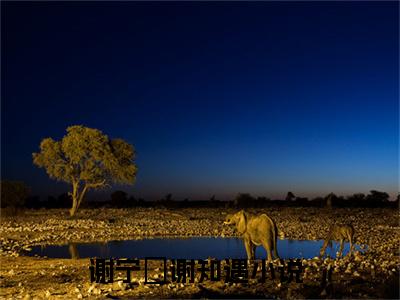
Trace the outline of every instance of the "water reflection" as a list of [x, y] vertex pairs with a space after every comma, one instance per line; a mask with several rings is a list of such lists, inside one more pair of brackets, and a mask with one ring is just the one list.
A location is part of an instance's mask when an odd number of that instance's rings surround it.
[[70, 257], [73, 259], [79, 259], [79, 253], [77, 247], [78, 246], [74, 243], [70, 243], [68, 246]]
[[[72, 243], [62, 246], [40, 246], [32, 247], [32, 251], [26, 254], [32, 256], [37, 255], [52, 258], [71, 258], [73, 259], [95, 257], [135, 257], [139, 258], [150, 257], [165, 257], [171, 259], [181, 258], [190, 259], [201, 259], [212, 257], [219, 259], [232, 258], [246, 258], [246, 252], [242, 240], [238, 238], [211, 238], [203, 237], [201, 238], [174, 239], [164, 238], [105, 242], [101, 243]], [[319, 251], [323, 242], [322, 240], [315, 241], [299, 240], [278, 240], [278, 249], [280, 257], [284, 259], [293, 258], [312, 258], [319, 255]], [[338, 250], [339, 244], [334, 242], [331, 248], [327, 248], [326, 255], [334, 258]], [[261, 246], [256, 248], [256, 259], [266, 258], [265, 250]], [[344, 247], [343, 255], [347, 254], [349, 250], [349, 245], [347, 242]], [[355, 250], [360, 250], [360, 247], [356, 245]]]

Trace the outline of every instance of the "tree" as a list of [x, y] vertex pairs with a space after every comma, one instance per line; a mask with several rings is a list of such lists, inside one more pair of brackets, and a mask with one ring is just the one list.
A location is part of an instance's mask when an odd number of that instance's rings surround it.
[[352, 195], [347, 197], [347, 201], [346, 205], [352, 207], [360, 207], [365, 206], [365, 195], [362, 193], [355, 193]]
[[237, 207], [250, 207], [254, 205], [255, 203], [255, 198], [248, 193], [238, 193], [235, 198], [234, 201], [234, 206]]
[[166, 195], [165, 196], [165, 197], [161, 200], [165, 202], [169, 202], [173, 201], [172, 198], [172, 194], [170, 193]]
[[295, 195], [291, 192], [289, 191], [287, 194], [286, 198], [285, 199], [287, 202], [291, 202], [294, 198], [295, 200]]
[[330, 209], [331, 208], [332, 208], [334, 200], [335, 199], [337, 198], [335, 194], [333, 193], [331, 193], [327, 195], [326, 200], [326, 207]]
[[39, 153], [33, 153], [33, 160], [34, 164], [41, 168], [45, 169], [50, 178], [60, 181], [66, 182], [72, 185], [72, 207], [69, 215], [74, 216], [80, 205], [86, 193], [91, 189], [99, 189], [108, 186], [112, 183], [127, 184], [133, 184], [136, 178], [137, 168], [134, 163], [135, 153], [133, 146], [121, 139], [109, 139], [107, 135], [103, 134], [100, 130], [77, 125], [67, 127], [67, 134], [60, 141], [56, 141], [51, 138], [47, 138], [42, 140]]
[[348, 197], [348, 200], [355, 201], [361, 201], [365, 200], [365, 195], [362, 193], [357, 193], [353, 194], [354, 195]]
[[9, 207], [16, 208], [24, 206], [26, 198], [28, 197], [29, 191], [28, 187], [22, 182], [18, 181], [14, 181], [3, 180], [1, 183], [1, 207]]
[[388, 203], [389, 199], [389, 195], [385, 192], [375, 191], [377, 190], [371, 190], [369, 195], [366, 196], [366, 200], [370, 206], [380, 206], [385, 204]]
[[260, 196], [258, 197], [257, 197], [256, 201], [257, 207], [269, 207], [270, 205], [271, 199], [268, 198], [264, 196]]
[[296, 206], [299, 206], [304, 207], [308, 205], [309, 203], [309, 199], [306, 197], [296, 197], [295, 200]]

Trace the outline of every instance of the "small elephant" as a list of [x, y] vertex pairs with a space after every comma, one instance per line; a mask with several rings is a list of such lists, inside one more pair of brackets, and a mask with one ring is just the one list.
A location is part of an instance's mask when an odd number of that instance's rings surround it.
[[345, 225], [336, 225], [336, 224], [332, 226], [331, 227], [327, 236], [324, 241], [323, 245], [320, 251], [320, 257], [322, 258], [328, 245], [332, 246], [332, 240], [336, 240], [340, 241], [340, 245], [339, 256], [340, 258], [342, 255], [344, 240], [348, 240], [350, 244], [350, 249], [349, 253], [350, 255], [353, 250], [354, 234], [354, 230], [353, 226], [349, 224]]
[[278, 237], [277, 227], [274, 221], [270, 217], [265, 214], [262, 214], [258, 216], [250, 215], [242, 210], [232, 215], [227, 215], [224, 225], [230, 225], [235, 224], [238, 231], [242, 236], [245, 246], [248, 259], [253, 260], [255, 259], [255, 251], [257, 246], [262, 245], [266, 250], [269, 262], [272, 261], [272, 249], [274, 252], [274, 257], [279, 258], [277, 250], [277, 235]]

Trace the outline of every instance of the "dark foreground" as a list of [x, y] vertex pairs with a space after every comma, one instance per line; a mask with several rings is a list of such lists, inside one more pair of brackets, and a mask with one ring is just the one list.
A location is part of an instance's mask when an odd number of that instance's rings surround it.
[[[246, 284], [224, 282], [223, 279], [217, 282], [205, 281], [201, 284], [198, 277], [194, 283], [170, 283], [163, 285], [154, 285], [144, 284], [144, 269], [134, 273], [130, 285], [117, 280], [112, 284], [98, 284], [90, 282], [88, 259], [52, 259], [21, 256], [24, 250], [29, 251], [30, 246], [44, 244], [64, 244], [70, 242], [85, 242], [134, 239], [150, 237], [225, 236], [236, 236], [233, 229], [222, 225], [225, 215], [236, 210], [212, 209], [186, 209], [174, 210], [147, 208], [137, 209], [115, 209], [81, 210], [76, 218], [68, 218], [68, 210], [50, 210], [28, 211], [16, 217], [1, 217], [1, 235], [0, 297], [13, 299], [18, 298], [30, 299], [53, 298], [137, 298], [286, 298], [378, 298], [393, 299], [398, 298], [400, 229], [398, 211], [394, 209], [337, 209], [332, 211], [313, 208], [283, 208], [251, 210], [255, 213], [267, 213], [276, 220], [281, 238], [314, 240], [324, 238], [330, 224], [334, 221], [352, 223], [356, 231], [357, 244], [368, 244], [368, 250], [363, 253], [358, 252], [342, 259], [312, 259], [302, 260], [304, 270], [302, 274], [303, 283], [289, 282], [280, 282], [279, 276], [273, 281], [268, 274], [265, 283], [258, 283], [255, 279]], [[329, 266], [333, 269], [332, 280], [326, 287], [321, 286], [322, 271]], [[160, 278], [163, 272], [157, 268], [149, 274]], [[278, 260], [273, 264], [278, 267]]]

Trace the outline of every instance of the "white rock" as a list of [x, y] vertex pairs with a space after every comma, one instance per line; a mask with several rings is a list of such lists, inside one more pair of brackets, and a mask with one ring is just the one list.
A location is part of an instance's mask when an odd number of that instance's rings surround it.
[[93, 289], [94, 290], [96, 286], [95, 284], [92, 284], [89, 288], [87, 292], [88, 292], [88, 294], [92, 293]]

